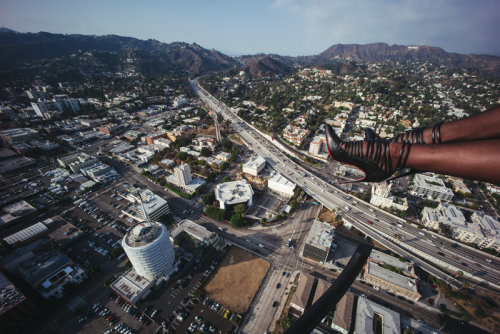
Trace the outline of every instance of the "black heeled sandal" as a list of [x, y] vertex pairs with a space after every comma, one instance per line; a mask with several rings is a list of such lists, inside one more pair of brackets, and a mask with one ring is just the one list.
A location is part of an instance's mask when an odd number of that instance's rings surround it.
[[363, 141], [347, 142], [343, 142], [335, 133], [330, 125], [325, 125], [327, 146], [330, 156], [335, 160], [350, 165], [359, 169], [366, 175], [362, 179], [347, 182], [380, 182], [386, 180], [390, 180], [411, 174], [413, 170], [408, 173], [405, 173], [391, 177], [397, 172], [401, 172], [405, 167], [410, 152], [411, 144], [403, 141], [396, 165], [393, 168], [390, 150], [390, 142], [377, 140], [367, 141], [367, 148], [365, 153], [363, 153]]

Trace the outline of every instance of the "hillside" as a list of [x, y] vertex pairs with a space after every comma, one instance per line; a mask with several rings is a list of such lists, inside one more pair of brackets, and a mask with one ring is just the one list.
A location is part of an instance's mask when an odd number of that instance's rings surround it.
[[140, 40], [135, 38], [112, 35], [101, 36], [53, 34], [44, 32], [34, 33], [19, 33], [7, 29], [0, 31], [0, 68], [6, 69], [26, 62], [63, 57], [79, 52], [92, 51], [98, 51], [135, 53], [139, 56], [151, 58], [146, 62], [174, 68], [178, 70], [187, 72], [193, 76], [213, 71], [217, 71], [229, 68], [239, 64], [236, 60], [215, 50], [208, 50], [196, 44], [177, 42], [168, 44], [159, 42], [155, 40]]
[[471, 54], [467, 55], [446, 52], [442, 48], [427, 46], [412, 46], [394, 45], [390, 46], [384, 43], [362, 44], [339, 44], [333, 45], [318, 55], [307, 58], [307, 63], [326, 63], [341, 59], [349, 59], [362, 61], [370, 63], [388, 60], [403, 62], [408, 61], [414, 61], [431, 62], [453, 68], [472, 68], [476, 70], [478, 75], [493, 77], [500, 77], [500, 57], [496, 56], [482, 55], [475, 55]]
[[[190, 44], [182, 42], [164, 43], [154, 40], [140, 40], [135, 38], [112, 35], [101, 36], [89, 35], [40, 33], [19, 33], [3, 27], [0, 30], [0, 70], [8, 71], [27, 62], [66, 57], [79, 52], [96, 51], [136, 57], [146, 73], [171, 71], [187, 73], [193, 77], [206, 73], [227, 70], [237, 71], [243, 70], [253, 77], [289, 74], [295, 64], [310, 66], [330, 66], [347, 61], [355, 60], [370, 63], [388, 60], [401, 62], [412, 61], [430, 62], [452, 68], [472, 69], [472, 73], [482, 76], [496, 78], [500, 77], [500, 57], [497, 56], [449, 53], [438, 47], [420, 46], [389, 45], [385, 43], [359, 44], [335, 44], [318, 55], [297, 57], [283, 56], [272, 54], [245, 55], [235, 59], [215, 50], [208, 50], [194, 43]], [[340, 67], [335, 70], [341, 74], [344, 68]]]
[[293, 70], [292, 68], [283, 62], [274, 58], [270, 56], [263, 56], [265, 57], [254, 59], [246, 64], [241, 70], [247, 73], [251, 77], [268, 77], [276, 75], [285, 75], [290, 74]]

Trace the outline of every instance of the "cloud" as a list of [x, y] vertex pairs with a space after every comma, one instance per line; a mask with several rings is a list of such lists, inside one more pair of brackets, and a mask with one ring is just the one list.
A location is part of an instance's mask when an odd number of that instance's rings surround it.
[[425, 44], [443, 47], [449, 51], [468, 52], [487, 52], [500, 53], [500, 2], [495, 0], [481, 0], [477, 1], [457, 0], [346, 0], [277, 0], [272, 4], [273, 8], [286, 11], [303, 20], [310, 34], [320, 34], [330, 43], [356, 43], [385, 42], [392, 44]]

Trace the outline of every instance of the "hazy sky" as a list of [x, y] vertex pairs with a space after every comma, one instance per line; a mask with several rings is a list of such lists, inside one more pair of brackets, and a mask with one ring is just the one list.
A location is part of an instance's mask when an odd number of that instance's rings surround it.
[[231, 55], [252, 54], [261, 52], [288, 55], [308, 55], [320, 53], [333, 44], [385, 42], [389, 44], [422, 44], [441, 47], [450, 52], [500, 55], [500, 0], [268, 0], [198, 0], [78, 0], [0, 0], [0, 25], [21, 32], [40, 32], [93, 34], [97, 35], [114, 34], [145, 39], [153, 38], [163, 42], [183, 41], [191, 43], [195, 42], [206, 48], [213, 48]]

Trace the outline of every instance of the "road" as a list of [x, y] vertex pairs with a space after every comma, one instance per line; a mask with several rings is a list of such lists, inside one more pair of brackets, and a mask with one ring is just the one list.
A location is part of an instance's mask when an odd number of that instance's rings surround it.
[[[251, 149], [265, 159], [268, 165], [295, 183], [311, 196], [329, 209], [342, 210], [342, 215], [344, 219], [376, 241], [384, 245], [390, 249], [408, 257], [424, 269], [455, 286], [461, 285], [461, 281], [457, 280], [454, 276], [459, 271], [463, 272], [464, 277], [478, 284], [500, 290], [500, 259], [465, 245], [457, 245], [454, 241], [432, 232], [423, 231], [401, 219], [360, 200], [353, 198], [336, 187], [309, 173], [302, 167], [289, 159], [275, 143], [247, 124], [228, 107], [216, 99], [198, 85], [197, 78], [190, 82], [192, 88], [209, 108], [229, 120], [235, 130]], [[397, 234], [402, 235], [401, 239], [397, 238]]]

